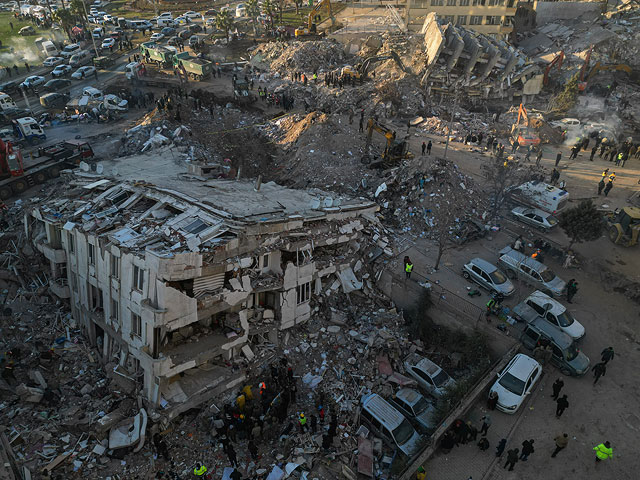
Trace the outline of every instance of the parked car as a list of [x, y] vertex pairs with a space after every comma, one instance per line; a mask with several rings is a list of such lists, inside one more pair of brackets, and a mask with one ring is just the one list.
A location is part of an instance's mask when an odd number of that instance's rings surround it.
[[101, 27], [96, 27], [92, 32], [92, 36], [95, 38], [101, 38], [103, 35], [104, 37], [104, 29]]
[[431, 433], [436, 428], [437, 424], [435, 421], [435, 407], [427, 401], [425, 397], [416, 390], [409, 388], [402, 388], [392, 397], [388, 400], [390, 404], [403, 414], [406, 418], [410, 420], [420, 433]]
[[62, 110], [68, 103], [70, 98], [68, 94], [56, 92], [47, 93], [40, 97], [40, 103], [43, 107], [47, 109], [51, 109]]
[[184, 30], [180, 30], [177, 35], [178, 37], [184, 40], [186, 40], [192, 36], [194, 34], [188, 29], [182, 29]]
[[163, 39], [165, 37], [169, 37], [175, 35], [176, 29], [172, 27], [165, 27], [159, 32], [163, 35]]
[[115, 47], [116, 42], [114, 38], [107, 38], [102, 42], [101, 47], [101, 49], [108, 49], [113, 47], [114, 45]]
[[151, 35], [150, 40], [151, 41], [157, 42], [163, 39], [165, 35], [162, 33], [155, 33]]
[[589, 370], [590, 360], [578, 347], [574, 339], [564, 332], [544, 319], [538, 316], [527, 324], [519, 339], [526, 348], [533, 350], [539, 345], [546, 343], [550, 344], [552, 349], [552, 354], [551, 363], [557, 367], [565, 375], [580, 376], [586, 374]]
[[48, 57], [48, 58], [44, 60], [43, 65], [45, 67], [54, 67], [64, 62], [64, 58], [60, 57]]
[[75, 80], [80, 80], [88, 77], [92, 75], [96, 72], [96, 68], [93, 66], [85, 66], [78, 68], [71, 76], [71, 78]]
[[31, 88], [39, 86], [44, 84], [46, 80], [45, 77], [41, 76], [33, 75], [34, 76], [29, 76], [25, 78], [25, 79], [20, 85], [24, 88]]
[[364, 396], [362, 399], [362, 409], [360, 415], [360, 421], [370, 430], [381, 436], [386, 443], [392, 447], [396, 448], [405, 455], [409, 457], [416, 453], [419, 447], [420, 440], [420, 436], [405, 417], [378, 394], [373, 393]]
[[18, 33], [22, 36], [35, 35], [36, 32], [33, 26], [25, 26], [20, 29]]
[[94, 87], [88, 86], [89, 87], [84, 87], [82, 93], [83, 96], [87, 96], [91, 98], [91, 100], [101, 100], [105, 97], [102, 91]]
[[564, 305], [544, 293], [537, 290], [531, 294], [522, 302], [514, 308], [514, 313], [519, 317], [527, 322], [538, 316], [569, 335], [572, 339], [577, 340], [581, 339], [585, 334], [585, 329], [583, 325], [574, 318]]
[[191, 22], [189, 18], [188, 17], [180, 16], [174, 19], [175, 24], [178, 25], [185, 25]]
[[555, 274], [550, 268], [534, 259], [508, 246], [499, 251], [500, 255], [498, 261], [498, 265], [502, 267], [506, 274], [511, 278], [518, 277], [552, 297], [562, 295], [566, 287], [566, 283]]
[[0, 84], [0, 92], [6, 93], [10, 93], [17, 90], [18, 88], [18, 82], [16, 81], [9, 81], [2, 84]]
[[63, 64], [55, 67], [51, 74], [54, 78], [65, 76], [70, 74], [73, 68], [69, 65]]
[[575, 128], [579, 127], [581, 124], [580, 120], [575, 118], [563, 118], [563, 119], [556, 121], [550, 122], [551, 126], [558, 128], [566, 129]]
[[198, 13], [194, 11], [188, 11], [181, 15], [184, 17], [191, 19], [197, 19], [201, 18], [201, 15]]
[[524, 354], [517, 354], [498, 375], [498, 379], [491, 388], [489, 393], [490, 397], [495, 391], [499, 397], [495, 408], [505, 413], [512, 414], [516, 412], [541, 376], [542, 372], [542, 366], [534, 359]]
[[214, 17], [208, 17], [210, 18], [206, 18], [205, 23], [210, 26], [215, 26], [216, 24], [216, 18]]
[[64, 47], [62, 51], [60, 53], [61, 56], [68, 59], [76, 53], [80, 51], [80, 45], [78, 44], [72, 44]]
[[209, 9], [204, 12], [204, 16], [210, 16], [215, 17], [217, 14], [218, 16], [218, 11], [215, 9]]
[[476, 257], [463, 266], [463, 270], [462, 274], [465, 279], [472, 280], [493, 293], [501, 294], [506, 297], [510, 295], [515, 291], [515, 287], [505, 274], [492, 264], [480, 258]]
[[62, 90], [71, 86], [71, 81], [67, 79], [59, 79], [55, 78], [46, 82], [41, 89], [45, 92], [58, 92]]
[[428, 393], [434, 396], [440, 396], [444, 394], [446, 388], [455, 384], [455, 381], [440, 367], [429, 359], [420, 356], [416, 354], [411, 354], [405, 359], [404, 366], [407, 374], [416, 380], [419, 386]]
[[202, 31], [202, 27], [198, 24], [191, 24], [186, 28], [193, 33], [198, 33]]
[[558, 219], [554, 216], [540, 209], [524, 207], [515, 207], [511, 212], [516, 219], [517, 220], [537, 228], [545, 232], [555, 227], [558, 223]]

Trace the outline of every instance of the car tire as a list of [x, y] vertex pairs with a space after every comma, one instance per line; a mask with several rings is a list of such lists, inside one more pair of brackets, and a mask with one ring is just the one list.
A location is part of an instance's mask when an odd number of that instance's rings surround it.
[[13, 193], [12, 189], [8, 186], [3, 186], [5, 187], [0, 187], [0, 200], [6, 200], [12, 197]]
[[463, 271], [462, 275], [466, 280], [470, 280], [470, 276], [469, 272], [465, 271]]

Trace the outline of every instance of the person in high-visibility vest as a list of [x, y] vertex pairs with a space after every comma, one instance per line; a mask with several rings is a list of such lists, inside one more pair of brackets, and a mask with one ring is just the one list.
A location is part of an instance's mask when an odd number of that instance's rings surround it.
[[596, 451], [596, 457], [595, 459], [596, 463], [612, 458], [612, 449], [609, 441], [600, 444], [593, 448], [594, 451]]
[[242, 390], [246, 398], [246, 400], [253, 400], [252, 387], [251, 385], [245, 385]]
[[426, 480], [426, 473], [423, 467], [422, 466], [418, 468], [416, 475], [416, 480]]
[[202, 465], [199, 463], [197, 463], [196, 466], [193, 471], [195, 476], [199, 477], [203, 477], [207, 473], [207, 469], [206, 466]]
[[409, 258], [406, 262], [405, 265], [405, 269], [406, 279], [410, 279], [411, 274], [413, 269], [413, 265]]
[[303, 433], [306, 429], [307, 428], [306, 425], [307, 419], [304, 413], [300, 413], [298, 421], [300, 429], [300, 432]]

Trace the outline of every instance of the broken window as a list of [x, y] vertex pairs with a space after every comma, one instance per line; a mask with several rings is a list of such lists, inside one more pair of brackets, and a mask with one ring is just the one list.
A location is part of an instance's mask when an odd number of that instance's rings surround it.
[[68, 248], [70, 253], [75, 253], [75, 240], [74, 235], [72, 232], [68, 232], [67, 234], [68, 244]]
[[111, 277], [118, 279], [119, 277], [119, 258], [113, 255], [111, 255]]
[[90, 265], [95, 265], [95, 248], [93, 244], [89, 243], [88, 244], [88, 260]]
[[90, 299], [90, 306], [93, 311], [99, 312], [103, 311], [103, 299], [102, 290], [92, 285], [89, 285]]
[[136, 336], [140, 338], [142, 337], [142, 321], [140, 316], [132, 312], [131, 317], [131, 333]]
[[260, 292], [256, 294], [256, 303], [259, 307], [266, 308], [275, 309], [276, 305], [276, 294], [273, 292]]
[[78, 282], [76, 273], [71, 272], [71, 279], [72, 289], [77, 295], [78, 289]]
[[499, 16], [486, 16], [486, 25], [500, 25], [501, 21], [501, 17]]
[[466, 25], [467, 23], [467, 16], [465, 15], [459, 15], [457, 18], [457, 25]]
[[310, 301], [311, 291], [311, 282], [307, 282], [307, 283], [300, 285], [296, 287], [297, 300], [297, 304], [299, 305], [306, 302]]
[[472, 15], [470, 18], [470, 25], [482, 25], [482, 16]]
[[137, 266], [134, 266], [133, 273], [133, 288], [137, 290], [142, 291], [144, 286], [144, 270]]
[[263, 255], [263, 268], [268, 268], [269, 264], [269, 255], [268, 253]]
[[186, 232], [196, 235], [210, 227], [209, 226], [208, 224], [199, 219], [195, 219], [193, 222], [183, 228]]
[[119, 324], [119, 303], [117, 300], [112, 298], [111, 303], [111, 318], [113, 322]]

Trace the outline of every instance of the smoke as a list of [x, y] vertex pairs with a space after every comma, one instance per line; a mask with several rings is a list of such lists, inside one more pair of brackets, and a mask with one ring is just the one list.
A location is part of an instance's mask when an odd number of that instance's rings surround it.
[[[7, 49], [0, 54], [0, 65], [10, 66], [16, 65], [21, 66], [26, 62], [31, 65], [40, 64], [43, 57], [41, 53], [38, 49], [35, 43], [35, 38], [41, 38], [37, 35], [24, 37], [16, 36], [10, 38], [7, 44]], [[55, 42], [63, 42], [65, 38], [64, 34], [60, 31], [53, 30], [42, 36]]]

